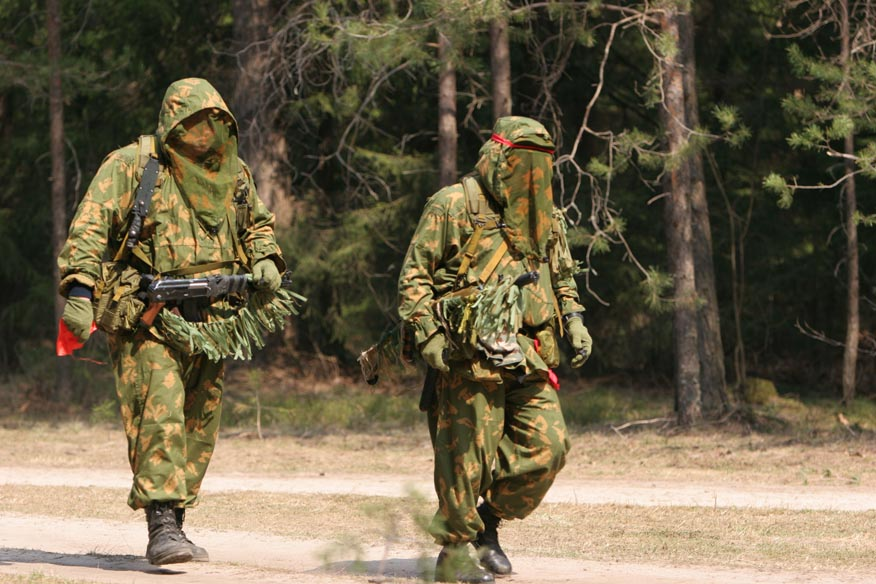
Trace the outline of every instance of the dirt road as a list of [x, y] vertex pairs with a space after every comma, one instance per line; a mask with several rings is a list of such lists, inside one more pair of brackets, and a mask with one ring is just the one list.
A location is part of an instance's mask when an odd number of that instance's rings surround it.
[[[103, 582], [174, 582], [224, 584], [241, 582], [355, 584], [370, 582], [417, 582], [433, 560], [421, 550], [399, 544], [365, 546], [356, 564], [352, 551], [346, 558], [335, 553], [326, 561], [326, 549], [335, 545], [330, 538], [299, 540], [264, 533], [198, 530], [196, 542], [208, 549], [214, 561], [203, 564], [192, 563], [162, 568], [149, 565], [141, 556], [146, 545], [146, 531], [140, 514], [127, 522], [47, 516], [13, 509], [0, 515], [0, 581], [36, 574], [70, 581]], [[654, 506], [680, 506], [847, 510], [860, 511], [876, 509], [876, 490], [870, 488], [844, 489], [829, 487], [795, 487], [622, 481], [583, 481], [561, 476], [548, 498], [552, 502], [580, 505], [607, 504]], [[516, 572], [501, 583], [652, 584], [796, 583], [841, 584], [875, 582], [876, 576], [825, 571], [781, 571], [690, 567], [561, 559], [518, 554], [513, 557]], [[224, 473], [209, 475], [203, 487], [204, 495], [238, 491], [273, 493], [328, 493], [400, 497], [411, 488], [430, 494], [431, 486], [420, 477], [404, 475], [258, 476]], [[87, 468], [41, 468], [22, 466], [0, 466], [0, 486], [128, 488], [130, 477], [123, 471]]]

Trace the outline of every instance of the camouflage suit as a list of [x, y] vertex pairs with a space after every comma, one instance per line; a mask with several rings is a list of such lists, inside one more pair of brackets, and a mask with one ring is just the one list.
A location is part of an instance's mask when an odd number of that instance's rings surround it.
[[[544, 127], [528, 118], [508, 117], [497, 120], [493, 136], [482, 148], [475, 178], [442, 189], [429, 199], [406, 255], [399, 279], [400, 316], [412, 327], [417, 344], [422, 348], [435, 335], [453, 336], [436, 316], [435, 302], [455, 290], [491, 284], [537, 269], [541, 278], [521, 289], [523, 310], [521, 326], [500, 340], [479, 337], [475, 347], [465, 347], [465, 342], [451, 342], [448, 358], [449, 372], [438, 374], [436, 400], [428, 415], [435, 457], [434, 480], [440, 506], [429, 528], [439, 545], [473, 542], [485, 528], [477, 509], [480, 496], [495, 516], [504, 519], [523, 519], [538, 506], [561, 468], [570, 445], [561, 409], [548, 369], [558, 364], [554, 331], [560, 326], [558, 316], [583, 312], [573, 277], [576, 264], [569, 255], [562, 215], [553, 206], [551, 187], [553, 142]], [[467, 270], [458, 278], [477, 220], [485, 225]], [[479, 206], [479, 215], [473, 218], [472, 205]], [[515, 350], [523, 355], [507, 359]]]
[[[189, 274], [194, 277], [216, 273], [231, 274], [269, 257], [281, 273], [286, 268], [273, 233], [273, 216], [258, 199], [249, 169], [237, 156], [237, 123], [219, 94], [206, 80], [191, 78], [175, 82], [168, 88], [161, 108], [156, 138], [163, 158], [159, 178], [141, 234], [137, 254], [126, 259], [141, 272], [157, 274], [221, 261], [222, 265]], [[153, 502], [171, 502], [178, 507], [194, 505], [216, 441], [220, 420], [224, 365], [206, 360], [202, 354], [190, 355], [165, 345], [156, 329], [139, 329], [134, 332], [108, 336], [133, 478], [128, 504], [134, 509], [145, 508]], [[100, 277], [102, 261], [114, 257], [122, 243], [142, 170], [136, 142], [109, 154], [99, 169], [76, 212], [58, 262], [62, 279], [59, 292], [66, 297], [73, 286], [94, 288]], [[234, 313], [231, 305], [224, 301], [198, 306], [198, 318], [204, 321], [226, 318]], [[250, 210], [249, 225], [239, 226], [233, 198], [242, 188], [249, 191]], [[194, 149], [198, 154], [184, 153], [184, 148]], [[238, 227], [246, 230], [236, 237]], [[217, 136], [214, 144], [207, 138]]]

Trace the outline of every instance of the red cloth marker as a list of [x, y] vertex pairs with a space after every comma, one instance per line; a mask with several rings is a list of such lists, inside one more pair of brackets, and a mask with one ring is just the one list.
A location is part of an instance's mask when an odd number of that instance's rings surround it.
[[[68, 356], [72, 355], [74, 351], [82, 347], [84, 344], [78, 337], [69, 330], [63, 320], [60, 320], [58, 334], [56, 342], [56, 352], [57, 356]], [[89, 332], [94, 333], [97, 329], [96, 325], [93, 321]]]
[[[548, 369], [548, 381], [551, 386], [556, 390], [560, 390], [560, 384], [559, 379], [557, 375], [553, 369]], [[540, 343], [538, 339], [533, 339], [536, 352], [538, 352], [540, 347]]]

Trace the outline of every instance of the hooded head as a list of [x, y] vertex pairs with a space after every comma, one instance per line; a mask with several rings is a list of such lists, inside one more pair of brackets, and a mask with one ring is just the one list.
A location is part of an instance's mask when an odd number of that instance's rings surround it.
[[485, 188], [502, 209], [503, 219], [508, 229], [508, 234], [514, 247], [527, 257], [540, 262], [547, 256], [547, 246], [551, 233], [551, 222], [553, 207], [552, 181], [554, 144], [548, 131], [539, 123], [529, 118], [512, 116], [499, 118], [496, 122], [491, 138], [482, 146], [476, 169]]
[[157, 136], [167, 160], [168, 167], [183, 196], [205, 226], [214, 227], [226, 218], [226, 210], [235, 190], [239, 167], [237, 133], [237, 123], [223, 99], [213, 86], [204, 79], [186, 78], [175, 82], [167, 89], [159, 116]]

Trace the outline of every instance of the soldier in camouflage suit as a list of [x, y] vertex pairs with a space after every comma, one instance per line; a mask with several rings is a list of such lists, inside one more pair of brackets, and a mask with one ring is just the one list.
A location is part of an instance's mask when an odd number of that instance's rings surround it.
[[[237, 154], [237, 123], [219, 93], [204, 79], [188, 78], [173, 83], [166, 92], [160, 112], [156, 136], [161, 163], [158, 180], [135, 252], [124, 259], [140, 272], [158, 275], [182, 272], [194, 277], [252, 271], [257, 287], [277, 291], [285, 265], [273, 233], [273, 216], [256, 196], [252, 176]], [[220, 420], [224, 369], [222, 362], [211, 362], [201, 354], [189, 354], [167, 345], [156, 328], [142, 326], [132, 332], [110, 335], [108, 339], [133, 477], [128, 503], [134, 509], [146, 509], [149, 534], [147, 557], [153, 565], [208, 560], [207, 551], [188, 540], [181, 530], [186, 508], [194, 506], [216, 442]], [[92, 294], [101, 277], [101, 264], [122, 248], [141, 171], [136, 142], [111, 153], [102, 164], [78, 208], [58, 260], [61, 276], [60, 293], [68, 299], [62, 321], [83, 342], [92, 328]], [[234, 315], [235, 307], [225, 300], [189, 305], [185, 318], [206, 323]], [[243, 226], [233, 199], [248, 190], [249, 216]]]
[[[427, 414], [435, 455], [434, 480], [440, 506], [429, 529], [442, 548], [436, 567], [436, 581], [489, 582], [512, 571], [511, 564], [499, 545], [497, 529], [500, 520], [523, 519], [538, 506], [564, 464], [569, 442], [551, 370], [559, 362], [554, 332], [562, 330], [576, 352], [572, 366], [581, 366], [592, 349], [573, 275], [578, 270], [567, 249], [563, 216], [553, 205], [551, 185], [553, 142], [548, 132], [537, 121], [520, 117], [507, 117], [497, 120], [492, 137], [481, 149], [475, 176], [441, 190], [429, 199], [410, 245], [399, 279], [400, 315], [414, 331], [415, 340], [427, 364], [438, 371], [435, 400]], [[522, 287], [522, 320], [520, 328], [500, 337], [479, 335], [475, 346], [455, 338], [436, 314], [435, 304], [455, 291], [491, 284], [535, 270], [540, 273], [536, 283]], [[469, 243], [477, 222], [485, 226], [471, 252]]]

